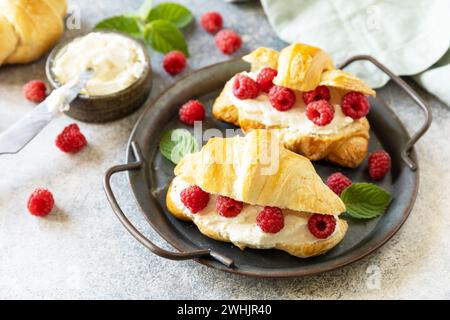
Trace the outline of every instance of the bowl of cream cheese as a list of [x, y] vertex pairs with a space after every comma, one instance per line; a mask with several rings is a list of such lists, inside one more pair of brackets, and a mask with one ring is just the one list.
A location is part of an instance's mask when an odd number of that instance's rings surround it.
[[75, 78], [86, 69], [92, 69], [94, 74], [76, 99], [65, 113], [78, 120], [89, 122], [105, 122], [115, 120], [123, 117], [138, 109], [147, 99], [151, 90], [151, 79], [152, 75], [150, 58], [146, 48], [140, 41], [118, 32], [104, 31], [95, 31], [60, 44], [51, 52], [47, 61], [46, 70], [48, 79], [53, 88], [57, 88]]

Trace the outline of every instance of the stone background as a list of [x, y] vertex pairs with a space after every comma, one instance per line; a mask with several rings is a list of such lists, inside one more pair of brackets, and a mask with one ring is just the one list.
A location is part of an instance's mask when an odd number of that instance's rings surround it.
[[[18, 155], [0, 157], [0, 298], [138, 298], [151, 299], [300, 298], [348, 298], [352, 299], [419, 298], [450, 298], [450, 226], [448, 181], [450, 181], [450, 149], [448, 145], [450, 134], [450, 109], [424, 92], [420, 91], [434, 111], [434, 122], [429, 132], [417, 146], [421, 168], [421, 183], [419, 196], [412, 214], [400, 232], [380, 250], [360, 262], [333, 272], [301, 279], [271, 280], [254, 279], [222, 273], [205, 267], [191, 261], [177, 262], [162, 259], [150, 253], [126, 232], [112, 213], [102, 189], [102, 178], [106, 168], [123, 162], [127, 138], [140, 112], [122, 120], [104, 125], [80, 124], [89, 141], [89, 147], [76, 156], [69, 156], [58, 151], [53, 144], [54, 138], [63, 127], [74, 121], [62, 115], [47, 127], [31, 144]], [[214, 9], [223, 13], [226, 26], [234, 28], [244, 37], [245, 45], [238, 55], [260, 46], [267, 46], [279, 49], [285, 45], [273, 33], [257, 1], [234, 5], [218, 0], [191, 0], [181, 2], [188, 6], [198, 18], [203, 12]], [[30, 79], [45, 79], [43, 60], [24, 66], [9, 66], [0, 68], [0, 132], [31, 110], [33, 105], [23, 100], [21, 86]], [[77, 0], [69, 2], [81, 9], [81, 30], [67, 30], [65, 39], [88, 31], [102, 18], [139, 8], [140, 0], [100, 1]], [[227, 59], [215, 48], [212, 37], [193, 23], [185, 31], [192, 56], [188, 63], [191, 70]], [[412, 133], [423, 120], [419, 111], [398, 88], [390, 83], [378, 93], [392, 106]], [[40, 186], [52, 189], [58, 206], [48, 219], [37, 219], [27, 214], [26, 201], [33, 189]], [[124, 175], [114, 178], [114, 184], [124, 209], [145, 234], [165, 246], [140, 216], [130, 193]], [[178, 78], [170, 78], [161, 69], [161, 54], [152, 53], [155, 75], [152, 99]], [[373, 271], [380, 271], [380, 286], [372, 286]]]

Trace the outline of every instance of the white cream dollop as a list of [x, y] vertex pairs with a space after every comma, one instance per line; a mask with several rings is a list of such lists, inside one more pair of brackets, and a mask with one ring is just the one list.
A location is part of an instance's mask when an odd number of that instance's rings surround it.
[[125, 89], [138, 80], [143, 73], [147, 65], [144, 52], [137, 42], [119, 34], [109, 33], [92, 32], [82, 37], [75, 39], [62, 49], [55, 58], [52, 69], [53, 73], [58, 81], [62, 84], [64, 84], [75, 78], [85, 70], [91, 67], [94, 71], [94, 77], [90, 79], [85, 87], [81, 92], [91, 96], [98, 96], [111, 94]]
[[[272, 106], [267, 94], [262, 93], [255, 99], [241, 100], [234, 96], [232, 90], [227, 90], [228, 97], [233, 104], [238, 108], [240, 116], [244, 118], [258, 121], [269, 127], [274, 126], [285, 127], [295, 135], [295, 132], [300, 132], [303, 134], [320, 134], [324, 135], [337, 133], [343, 128], [355, 121], [352, 118], [348, 117], [342, 112], [341, 103], [342, 98], [346, 91], [338, 89], [330, 88], [330, 103], [334, 106], [335, 112], [334, 117], [331, 123], [325, 126], [319, 126], [315, 124], [306, 117], [306, 106], [303, 100], [301, 92], [296, 91], [296, 103], [292, 108], [286, 111], [279, 111]], [[246, 75], [255, 80], [258, 72], [243, 72], [242, 74]]]
[[[210, 195], [210, 199], [206, 208], [196, 214], [192, 214], [181, 202], [180, 194], [182, 190], [190, 185], [180, 177], [175, 177], [171, 185], [172, 191], [170, 195], [172, 202], [187, 215], [191, 217], [193, 221], [230, 239], [231, 242], [237, 246], [243, 248], [247, 246], [263, 249], [268, 249], [275, 248], [277, 244], [294, 245], [299, 243], [306, 244], [314, 243], [326, 240], [317, 238], [311, 234], [308, 228], [308, 221], [311, 214], [284, 209], [282, 210], [284, 215], [284, 226], [282, 230], [275, 234], [265, 233], [257, 226], [256, 221], [257, 216], [263, 209], [263, 207], [254, 205], [245, 204], [241, 212], [236, 217], [228, 218], [221, 216], [215, 209], [215, 204], [217, 199], [217, 195]], [[336, 228], [332, 236], [336, 233], [340, 225], [336, 223]]]

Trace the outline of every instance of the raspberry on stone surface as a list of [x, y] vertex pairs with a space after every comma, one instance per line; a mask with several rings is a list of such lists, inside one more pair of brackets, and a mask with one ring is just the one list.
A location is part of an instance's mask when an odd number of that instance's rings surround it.
[[165, 71], [171, 75], [175, 75], [178, 74], [184, 70], [187, 64], [187, 61], [185, 56], [182, 52], [178, 51], [171, 51], [164, 56], [163, 63], [163, 67]]
[[32, 102], [39, 103], [46, 99], [46, 92], [47, 88], [45, 83], [39, 80], [35, 80], [28, 82], [23, 88], [23, 94], [27, 100], [31, 101]]
[[215, 11], [211, 11], [203, 14], [200, 19], [200, 23], [204, 30], [210, 33], [215, 33], [222, 29], [223, 25], [223, 21], [222, 17], [220, 13]]
[[227, 29], [223, 30], [222, 30], [216, 34], [215, 39], [216, 46], [226, 55], [230, 55], [240, 49], [242, 45], [242, 41], [239, 35], [235, 32], [231, 30]]
[[29, 198], [27, 205], [29, 211], [32, 215], [40, 217], [44, 217], [51, 213], [54, 206], [54, 199], [52, 194], [49, 190], [45, 189], [36, 189]]
[[62, 151], [66, 153], [77, 153], [87, 145], [87, 141], [85, 137], [81, 132], [79, 126], [75, 123], [73, 123], [64, 128], [64, 129], [57, 137], [55, 143], [58, 148]]

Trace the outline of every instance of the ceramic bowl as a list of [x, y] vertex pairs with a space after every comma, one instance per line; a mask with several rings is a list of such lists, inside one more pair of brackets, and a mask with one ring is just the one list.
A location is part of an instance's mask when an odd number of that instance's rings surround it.
[[[93, 122], [98, 123], [112, 121], [127, 116], [142, 106], [148, 97], [150, 93], [152, 85], [152, 76], [151, 61], [146, 47], [142, 42], [122, 33], [109, 31], [95, 31], [102, 33], [115, 33], [127, 38], [137, 43], [142, 48], [146, 62], [146, 67], [140, 78], [130, 86], [120, 91], [111, 94], [98, 96], [92, 96], [85, 94], [79, 94], [75, 101], [71, 103], [70, 109], [65, 112], [68, 116], [84, 122]], [[68, 41], [62, 42], [54, 48], [47, 59], [46, 68], [47, 77], [51, 85], [54, 89], [60, 87], [61, 83], [57, 80], [52, 70], [55, 59], [68, 44], [78, 38], [78, 37]]]

